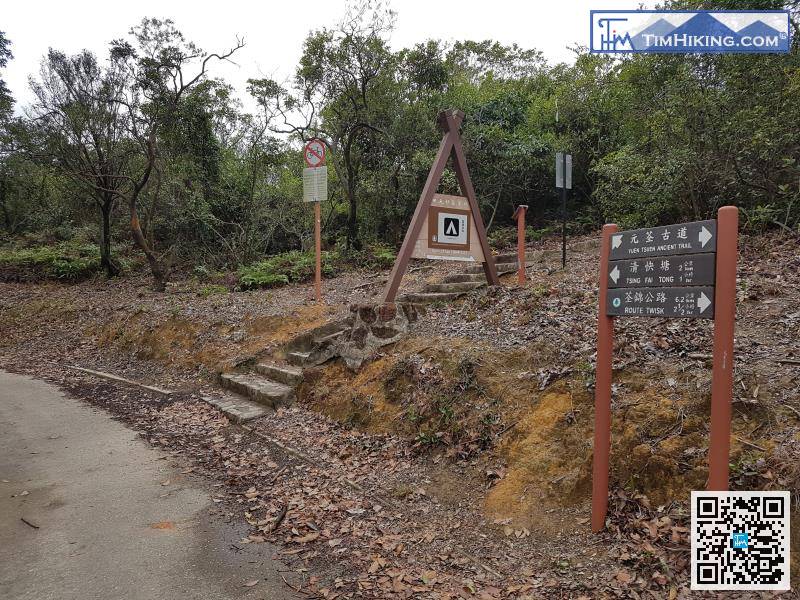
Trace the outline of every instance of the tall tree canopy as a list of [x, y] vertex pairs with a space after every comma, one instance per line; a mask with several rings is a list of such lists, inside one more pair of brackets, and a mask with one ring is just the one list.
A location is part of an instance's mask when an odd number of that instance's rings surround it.
[[[147, 260], [157, 286], [163, 288], [174, 261], [233, 266], [253, 262], [270, 253], [309, 247], [312, 216], [301, 201], [302, 142], [318, 136], [329, 146], [330, 192], [322, 211], [325, 245], [356, 253], [364, 245], [400, 243], [439, 142], [434, 120], [439, 110], [454, 107], [466, 112], [462, 137], [484, 219], [492, 230], [509, 224], [515, 205], [528, 204], [530, 225], [546, 227], [560, 206], [553, 184], [554, 153], [565, 149], [574, 155], [574, 188], [569, 207], [571, 226], [580, 231], [611, 220], [630, 227], [711, 216], [719, 205], [733, 203], [741, 207], [746, 228], [776, 227], [797, 232], [800, 222], [800, 130], [792, 126], [800, 115], [800, 36], [794, 35], [790, 54], [776, 55], [654, 55], [598, 56], [578, 47], [570, 64], [549, 64], [539, 51], [487, 40], [425, 41], [395, 51], [390, 43], [395, 14], [382, 4], [369, 0], [351, 6], [338, 24], [309, 32], [293, 76], [287, 83], [255, 77], [247, 85], [254, 111], [245, 110], [228, 83], [208, 76], [216, 61], [229, 60], [244, 44], [239, 39], [227, 50], [207, 53], [188, 41], [172, 22], [145, 18], [126, 39], [113, 41], [107, 56], [99, 58], [86, 51], [73, 56], [51, 49], [32, 84], [37, 99], [22, 118], [12, 119], [10, 94], [0, 78], [0, 117], [6, 124], [6, 153], [0, 156], [0, 223], [6, 235], [43, 231], [59, 237], [83, 235], [98, 243], [107, 273], [117, 273], [111, 242], [130, 235]], [[746, 9], [788, 8], [797, 33], [798, 1], [752, 0]], [[717, 0], [702, 8], [745, 9], [733, 0]], [[11, 56], [7, 39], [0, 33], [0, 70]], [[444, 172], [442, 191], [458, 191], [452, 171]], [[670, 8], [699, 7], [697, 0], [669, 1]]]

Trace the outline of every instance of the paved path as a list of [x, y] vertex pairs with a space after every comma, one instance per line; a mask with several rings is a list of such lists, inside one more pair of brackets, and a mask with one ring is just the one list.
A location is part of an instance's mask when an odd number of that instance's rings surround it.
[[[165, 460], [166, 455], [143, 442], [137, 435], [102, 412], [63, 396], [58, 389], [42, 382], [0, 371], [0, 598], [20, 600], [64, 600], [257, 599], [280, 600], [296, 597], [281, 579], [277, 569], [285, 569], [271, 559], [275, 549], [265, 544], [245, 544], [240, 551], [231, 546], [248, 532], [240, 525], [230, 525], [209, 514], [216, 511], [208, 491], [201, 484], [188, 480]], [[255, 587], [243, 587], [244, 583], [259, 579]], [[26, 525], [23, 518], [40, 529]]]

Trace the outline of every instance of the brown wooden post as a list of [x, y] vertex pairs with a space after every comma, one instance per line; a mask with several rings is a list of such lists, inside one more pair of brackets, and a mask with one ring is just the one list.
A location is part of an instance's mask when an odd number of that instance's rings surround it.
[[457, 141], [453, 144], [454, 162], [454, 169], [462, 192], [467, 198], [469, 202], [484, 257], [483, 267], [489, 285], [499, 285], [499, 279], [491, 252], [477, 199], [472, 185], [460, 139], [456, 130]]
[[611, 235], [617, 231], [616, 224], [607, 224], [603, 226], [600, 258], [599, 295], [595, 395], [595, 416], [593, 466], [592, 513], [591, 522], [592, 531], [597, 532], [604, 528], [608, 502], [610, 441], [611, 435], [611, 396], [614, 318], [606, 315], [610, 247]]
[[707, 489], [711, 491], [728, 491], [732, 395], [733, 381], [736, 284], [738, 245], [738, 209], [733, 206], [726, 206], [719, 209], [717, 223], [716, 275], [715, 298], [711, 416], [711, 426], [709, 448], [709, 475]]
[[517, 221], [517, 232], [518, 238], [517, 243], [518, 265], [518, 283], [523, 286], [526, 281], [525, 237], [525, 220], [527, 205], [519, 205], [515, 211], [513, 216]]
[[443, 138], [432, 167], [427, 179], [403, 242], [388, 279], [382, 299], [383, 303], [389, 303], [394, 302], [403, 276], [406, 270], [416, 242], [422, 227], [425, 215], [429, 208], [442, 173], [445, 167], [453, 145], [452, 136], [448, 132]]
[[316, 255], [315, 276], [315, 291], [316, 301], [321, 304], [322, 300], [321, 283], [321, 213], [320, 202], [314, 202], [315, 239], [315, 251]]

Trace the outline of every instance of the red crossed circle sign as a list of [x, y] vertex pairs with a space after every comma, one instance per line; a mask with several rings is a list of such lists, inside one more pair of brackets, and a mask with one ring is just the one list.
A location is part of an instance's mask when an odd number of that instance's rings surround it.
[[324, 142], [315, 138], [307, 142], [304, 149], [304, 158], [308, 167], [317, 167], [325, 165], [325, 146]]

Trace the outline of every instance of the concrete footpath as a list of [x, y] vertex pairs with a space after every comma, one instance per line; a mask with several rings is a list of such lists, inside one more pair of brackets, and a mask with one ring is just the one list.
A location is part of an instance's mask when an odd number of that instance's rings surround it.
[[285, 567], [270, 559], [276, 549], [266, 544], [236, 544], [248, 532], [244, 524], [231, 525], [212, 515], [215, 505], [202, 483], [192, 482], [167, 463], [166, 454], [141, 441], [135, 433], [102, 412], [63, 395], [57, 388], [36, 380], [0, 371], [0, 599], [19, 600], [65, 600], [258, 599], [279, 600], [299, 597], [280, 579]]

